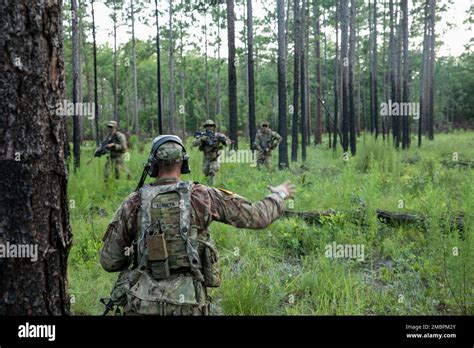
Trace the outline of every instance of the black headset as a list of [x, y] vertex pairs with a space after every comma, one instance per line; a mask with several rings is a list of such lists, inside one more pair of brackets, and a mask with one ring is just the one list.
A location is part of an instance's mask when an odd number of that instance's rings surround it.
[[144, 169], [139, 183], [137, 187], [137, 190], [142, 187], [147, 175], [151, 177], [158, 177], [158, 167], [157, 163], [160, 161], [166, 161], [155, 156], [159, 147], [163, 144], [167, 142], [172, 142], [176, 143], [181, 146], [184, 153], [182, 159], [181, 174], [190, 174], [189, 160], [189, 156], [186, 151], [185, 147], [182, 141], [178, 136], [174, 135], [163, 135], [157, 137], [153, 140], [152, 147], [149, 157]]

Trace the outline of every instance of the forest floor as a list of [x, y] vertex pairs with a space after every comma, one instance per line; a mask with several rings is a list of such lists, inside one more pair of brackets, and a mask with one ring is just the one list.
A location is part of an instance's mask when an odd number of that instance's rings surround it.
[[[287, 170], [270, 173], [256, 169], [247, 163], [222, 163], [215, 186], [225, 188], [253, 200], [262, 199], [268, 192], [267, 185], [275, 185], [289, 179], [298, 186], [294, 201], [287, 201], [287, 208], [297, 211], [337, 210], [340, 214], [324, 218], [321, 225], [309, 224], [298, 218], [281, 218], [264, 230], [241, 230], [216, 222], [211, 225], [212, 234], [217, 243], [221, 258], [222, 286], [211, 291], [216, 313], [236, 315], [403, 315], [474, 314], [474, 169], [458, 163], [474, 160], [474, 135], [471, 131], [436, 135], [434, 142], [425, 141], [421, 149], [416, 147], [416, 139], [412, 138], [412, 147], [407, 151], [397, 150], [380, 139], [376, 142], [368, 135], [359, 138], [357, 155], [344, 161], [340, 147], [336, 155], [325, 145], [308, 147], [308, 159], [302, 168], [300, 159]], [[151, 144], [135, 144], [127, 164], [135, 180], [111, 179], [106, 185], [103, 181], [104, 157], [85, 164], [93, 155], [94, 143], [82, 148], [82, 169], [69, 175], [70, 216], [73, 234], [73, 245], [69, 258], [69, 288], [72, 299], [72, 312], [77, 315], [100, 314], [104, 310], [99, 298], [108, 297], [117, 274], [104, 272], [99, 263], [98, 257], [105, 228], [122, 200], [135, 189]], [[415, 213], [426, 218], [424, 223], [394, 227], [380, 222], [376, 217], [376, 209]], [[201, 169], [202, 157], [197, 149], [189, 147], [192, 174], [184, 176], [185, 180], [205, 182]], [[460, 231], [450, 222], [460, 212], [464, 213], [464, 229]], [[356, 251], [353, 255], [335, 253], [340, 247]], [[350, 212], [356, 212], [364, 218], [353, 220]], [[276, 152], [273, 158], [275, 169], [278, 156]]]

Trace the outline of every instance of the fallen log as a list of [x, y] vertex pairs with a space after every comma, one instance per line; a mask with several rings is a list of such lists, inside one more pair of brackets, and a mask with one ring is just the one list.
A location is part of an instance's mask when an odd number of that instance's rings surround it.
[[474, 161], [468, 161], [460, 160], [456, 161], [448, 160], [444, 160], [440, 162], [445, 166], [449, 168], [462, 167], [469, 168], [474, 168]]
[[[300, 218], [309, 223], [314, 223], [322, 226], [324, 216], [325, 217], [329, 217], [337, 215], [339, 213], [343, 213], [350, 217], [348, 218], [357, 223], [364, 219], [364, 211], [358, 210], [346, 212], [331, 210], [317, 211], [301, 211], [285, 210], [283, 216], [288, 217]], [[415, 224], [427, 229], [428, 221], [426, 216], [409, 213], [394, 212], [378, 209], [375, 211], [379, 222], [394, 226], [398, 226], [410, 224]], [[450, 222], [450, 225], [454, 225], [459, 231], [463, 231], [464, 227], [464, 216], [462, 212], [453, 217], [448, 218], [445, 220]]]

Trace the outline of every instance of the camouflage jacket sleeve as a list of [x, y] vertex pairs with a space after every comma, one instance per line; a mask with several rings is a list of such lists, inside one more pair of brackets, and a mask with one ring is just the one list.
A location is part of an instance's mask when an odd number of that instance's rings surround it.
[[194, 139], [192, 143], [193, 146], [200, 146], [202, 143], [202, 139], [201, 137], [197, 137], [199, 138]]
[[229, 191], [209, 187], [208, 189], [210, 200], [210, 213], [212, 220], [221, 222], [232, 225], [239, 228], [258, 229], [264, 228], [273, 222], [283, 213], [284, 207], [284, 200], [278, 194], [272, 193], [261, 200], [253, 203], [245, 198], [233, 193]]
[[118, 142], [115, 142], [115, 146], [114, 149], [117, 150], [122, 150], [126, 151], [127, 149], [127, 145], [126, 136], [122, 133], [118, 132], [117, 134], [117, 138]]
[[272, 131], [272, 135], [276, 141], [275, 145], [281, 144], [280, 143], [282, 140], [282, 138], [276, 131]]
[[109, 272], [120, 271], [126, 269], [129, 265], [131, 261], [131, 256], [126, 256], [125, 249], [131, 246], [137, 230], [137, 214], [140, 201], [140, 197], [138, 193], [134, 192], [127, 197], [121, 204], [108, 226], [102, 240], [104, 243], [100, 253], [100, 262], [103, 268]]
[[261, 133], [259, 132], [257, 132], [255, 140], [255, 148], [257, 151], [261, 151], [262, 150], [261, 143]]
[[218, 137], [223, 137], [221, 138], [225, 139], [225, 145], [229, 146], [232, 142], [231, 139], [224, 134], [222, 133], [218, 133], [218, 135], [217, 133]]

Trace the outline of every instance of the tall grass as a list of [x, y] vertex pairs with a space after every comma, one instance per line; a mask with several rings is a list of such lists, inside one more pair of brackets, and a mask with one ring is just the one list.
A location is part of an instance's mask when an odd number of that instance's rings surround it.
[[[474, 314], [473, 266], [474, 177], [472, 169], [451, 168], [443, 165], [441, 160], [450, 160], [456, 151], [460, 159], [474, 160], [473, 133], [460, 133], [437, 136], [434, 142], [425, 142], [421, 149], [414, 147], [407, 151], [396, 150], [390, 145], [368, 138], [358, 143], [358, 155], [344, 162], [340, 149], [336, 155], [325, 145], [308, 147], [308, 160], [302, 169], [301, 162], [292, 164], [291, 169], [269, 173], [246, 164], [222, 164], [215, 184], [254, 200], [261, 199], [269, 192], [266, 187], [290, 179], [297, 185], [297, 192], [292, 205], [295, 210], [316, 210], [335, 209], [342, 214], [325, 220], [321, 226], [314, 226], [297, 219], [280, 219], [266, 229], [257, 231], [242, 230], [214, 222], [211, 229], [221, 254], [222, 287], [209, 291], [219, 312], [230, 315], [287, 315], [448, 314]], [[70, 292], [74, 295], [73, 312], [77, 314], [99, 314], [103, 309], [97, 300], [108, 295], [116, 276], [103, 271], [97, 261], [102, 236], [109, 221], [122, 200], [135, 188], [145, 161], [149, 144], [141, 144], [130, 151], [128, 166], [134, 175], [134, 180], [112, 179], [105, 185], [102, 172], [105, 159], [95, 159], [88, 165], [83, 164], [78, 172], [70, 174], [69, 185], [70, 213], [74, 242], [69, 261]], [[377, 208], [402, 212], [414, 212], [428, 217], [425, 226], [390, 227], [377, 221], [374, 214]], [[348, 258], [329, 258], [325, 256], [325, 247], [334, 242], [341, 244], [359, 244], [365, 247], [365, 259], [361, 262]], [[192, 173], [184, 179], [205, 182], [201, 169], [202, 157], [196, 149], [189, 146]], [[450, 218], [460, 211], [464, 212], [465, 229], [459, 232], [449, 223]], [[348, 214], [357, 210], [366, 217], [363, 221], [355, 221]], [[83, 159], [92, 156], [93, 147], [83, 147]], [[276, 154], [273, 166], [278, 166]]]

